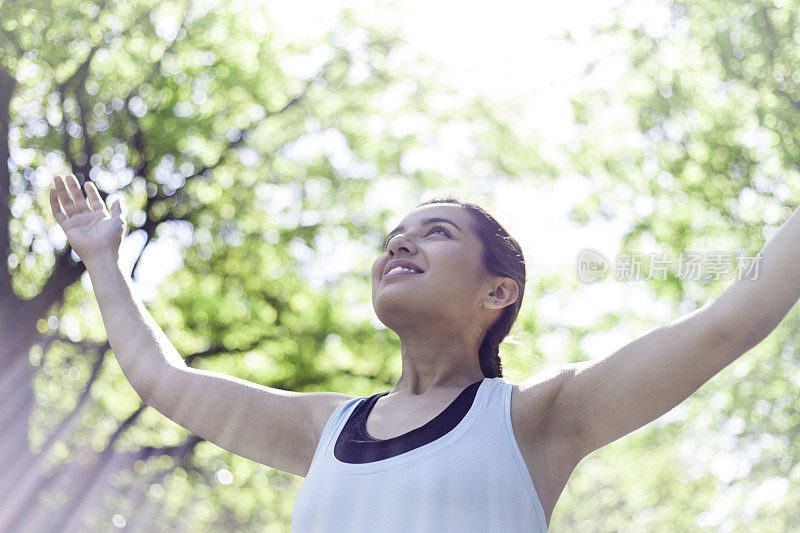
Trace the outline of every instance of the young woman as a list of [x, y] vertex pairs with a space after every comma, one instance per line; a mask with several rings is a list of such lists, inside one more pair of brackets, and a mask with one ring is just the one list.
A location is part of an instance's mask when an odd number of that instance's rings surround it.
[[588, 454], [663, 415], [769, 334], [800, 296], [800, 216], [796, 211], [763, 249], [759, 278], [735, 280], [717, 300], [650, 332], [600, 360], [563, 365], [516, 384], [504, 379], [497, 349], [518, 315], [526, 283], [523, 251], [494, 218], [478, 206], [453, 199], [433, 200], [414, 208], [388, 236], [385, 247], [372, 266], [372, 302], [378, 318], [400, 336], [403, 372], [392, 390], [365, 398], [332, 392], [300, 393], [270, 388], [223, 374], [189, 368], [140, 302], [131, 293], [129, 277], [118, 267], [118, 248], [125, 230], [120, 205], [115, 201], [108, 212], [92, 182], [85, 183], [85, 198], [75, 176], [56, 177], [50, 193], [52, 212], [90, 274], [111, 346], [127, 378], [143, 401], [192, 432], [232, 452], [278, 469], [305, 477], [292, 511], [294, 531], [546, 531], [555, 505], [574, 467]]

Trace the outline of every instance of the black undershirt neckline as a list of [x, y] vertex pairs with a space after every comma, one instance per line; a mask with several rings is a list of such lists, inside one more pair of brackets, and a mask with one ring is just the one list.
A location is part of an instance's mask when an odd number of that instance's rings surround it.
[[366, 427], [366, 419], [379, 398], [388, 394], [390, 391], [379, 393], [363, 399], [354, 410], [346, 422], [334, 446], [334, 456], [340, 461], [347, 463], [370, 463], [402, 454], [434, 441], [454, 429], [461, 421], [471, 408], [482, 379], [468, 386], [438, 415], [422, 426], [391, 439], [377, 439], [368, 434]]

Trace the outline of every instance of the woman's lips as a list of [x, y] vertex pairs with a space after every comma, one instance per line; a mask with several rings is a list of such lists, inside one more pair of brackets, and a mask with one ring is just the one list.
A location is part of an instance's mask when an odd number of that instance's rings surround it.
[[397, 271], [388, 274], [383, 277], [384, 280], [390, 278], [392, 278], [407, 275], [409, 276], [422, 274], [419, 272]]

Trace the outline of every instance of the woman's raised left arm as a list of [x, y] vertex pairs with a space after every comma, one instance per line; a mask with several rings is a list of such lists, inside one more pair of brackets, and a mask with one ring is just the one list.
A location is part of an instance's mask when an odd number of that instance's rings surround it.
[[745, 278], [735, 280], [713, 303], [719, 313], [726, 332], [731, 335], [744, 335], [744, 344], [751, 347], [762, 341], [769, 333], [773, 331], [800, 298], [800, 208], [797, 208], [759, 252], [758, 274], [752, 279]]
[[547, 417], [549, 430], [563, 437], [574, 451], [576, 460], [654, 420], [680, 403], [720, 371], [763, 340], [782, 320], [800, 297], [800, 209], [796, 209], [760, 251], [757, 276], [744, 276], [734, 280], [715, 300], [668, 324], [654, 329], [606, 357], [580, 363], [559, 388]]

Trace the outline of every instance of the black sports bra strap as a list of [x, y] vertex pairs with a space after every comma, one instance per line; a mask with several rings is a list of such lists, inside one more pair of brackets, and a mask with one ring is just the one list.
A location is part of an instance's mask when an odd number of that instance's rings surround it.
[[454, 401], [443, 411], [433, 419], [424, 425], [399, 436], [388, 439], [377, 439], [369, 435], [366, 430], [366, 419], [379, 398], [389, 393], [388, 391], [365, 398], [359, 403], [345, 424], [335, 444], [334, 455], [338, 460], [348, 463], [368, 463], [399, 455], [434, 441], [455, 428], [471, 408], [478, 389], [483, 379], [466, 387]]

